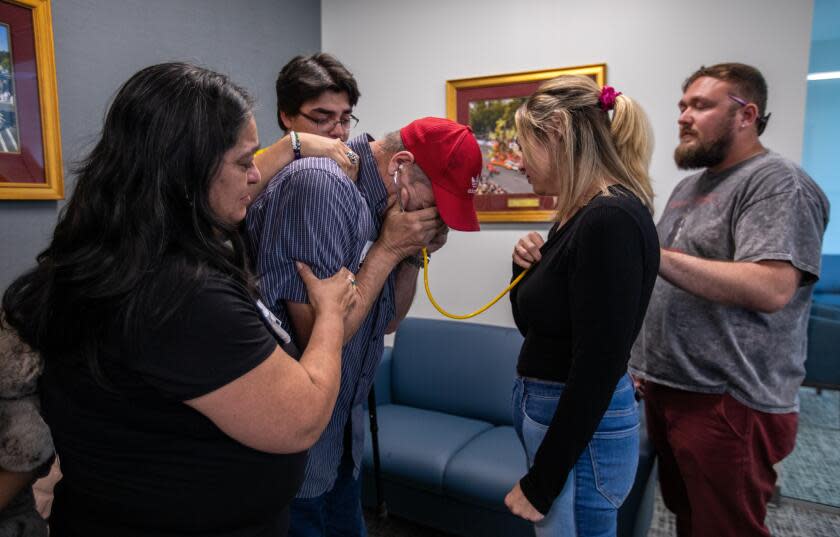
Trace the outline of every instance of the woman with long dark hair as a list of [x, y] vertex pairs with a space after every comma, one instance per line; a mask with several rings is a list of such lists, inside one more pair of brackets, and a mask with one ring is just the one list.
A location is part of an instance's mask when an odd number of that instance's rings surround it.
[[513, 422], [528, 457], [529, 470], [504, 499], [513, 513], [534, 522], [537, 536], [587, 537], [616, 535], [617, 511], [634, 483], [639, 449], [639, 418], [633, 383], [627, 372], [630, 350], [642, 324], [657, 274], [659, 259], [658, 239], [652, 218], [653, 196], [648, 170], [652, 147], [648, 120], [638, 103], [608, 87], [601, 89], [587, 76], [562, 76], [545, 83], [518, 109], [515, 118], [526, 174], [536, 194], [557, 196], [556, 222], [545, 241], [537, 232], [523, 237], [513, 249], [514, 274], [531, 269], [511, 295], [515, 321], [525, 339], [517, 365], [518, 376], [513, 391]]
[[249, 96], [223, 75], [184, 63], [168, 63], [142, 69], [122, 86], [110, 107], [100, 140], [79, 169], [75, 190], [60, 218], [49, 247], [38, 256], [36, 267], [13, 282], [2, 298], [7, 323], [44, 358], [45, 368], [41, 383], [43, 411], [50, 426], [65, 477], [56, 488], [50, 535], [110, 536], [183, 535], [245, 536], [286, 535], [287, 506], [300, 484], [306, 449], [316, 440], [329, 420], [338, 390], [345, 317], [355, 300], [354, 276], [346, 269], [320, 282], [304, 264], [299, 266], [317, 316], [313, 335], [299, 362], [293, 359], [277, 344], [285, 341], [283, 328], [259, 303], [238, 229], [260, 176], [253, 159], [259, 144]]

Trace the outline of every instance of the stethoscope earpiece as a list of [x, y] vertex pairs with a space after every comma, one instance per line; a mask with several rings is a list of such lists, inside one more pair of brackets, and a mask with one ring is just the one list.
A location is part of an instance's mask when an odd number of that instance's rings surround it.
[[395, 171], [393, 175], [393, 181], [401, 213], [404, 212], [404, 209], [401, 197], [401, 193], [399, 188], [398, 177], [399, 173], [402, 169], [402, 165], [398, 165], [398, 167]]

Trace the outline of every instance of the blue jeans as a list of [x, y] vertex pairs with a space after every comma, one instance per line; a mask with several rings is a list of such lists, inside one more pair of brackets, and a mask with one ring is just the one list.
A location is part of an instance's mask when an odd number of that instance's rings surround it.
[[366, 529], [361, 507], [361, 486], [360, 477], [354, 479], [353, 474], [354, 466], [349, 448], [345, 447], [344, 453], [333, 488], [320, 496], [312, 498], [295, 498], [291, 504], [289, 537], [367, 537]]
[[[634, 385], [628, 374], [618, 382], [610, 404], [595, 433], [570, 473], [560, 494], [555, 500], [547, 516], [534, 526], [537, 537], [600, 537], [615, 536], [617, 525], [617, 511], [632, 488], [638, 463], [639, 445], [639, 411], [634, 395]], [[530, 468], [553, 417], [565, 384], [520, 377], [515, 382], [512, 396], [514, 427], [525, 449]]]

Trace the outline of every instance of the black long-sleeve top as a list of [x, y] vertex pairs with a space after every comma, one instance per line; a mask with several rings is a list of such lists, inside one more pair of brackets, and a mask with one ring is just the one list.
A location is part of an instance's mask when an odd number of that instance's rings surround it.
[[[635, 196], [622, 187], [612, 186], [609, 195], [598, 195], [561, 227], [554, 226], [541, 250], [542, 258], [511, 294], [515, 323], [525, 339], [517, 365], [518, 375], [566, 383], [555, 414], [530, 470], [519, 482], [523, 492], [535, 508], [545, 515], [562, 489], [570, 471], [591, 439], [610, 402], [617, 383], [626, 372], [631, 348], [643, 322], [659, 267], [659, 242], [651, 214]], [[514, 265], [514, 278], [523, 270]]]

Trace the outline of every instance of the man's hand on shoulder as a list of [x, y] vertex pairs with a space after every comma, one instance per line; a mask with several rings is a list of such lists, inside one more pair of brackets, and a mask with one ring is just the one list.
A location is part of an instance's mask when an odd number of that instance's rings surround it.
[[[342, 140], [314, 134], [300, 132], [298, 133], [301, 143], [301, 153], [303, 157], [326, 157], [332, 159], [353, 182], [356, 181], [359, 169], [358, 157]], [[350, 155], [354, 155], [354, 160], [351, 160]]]

